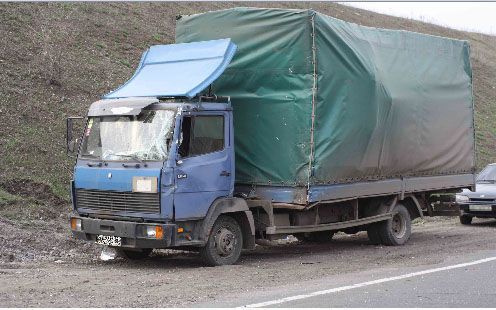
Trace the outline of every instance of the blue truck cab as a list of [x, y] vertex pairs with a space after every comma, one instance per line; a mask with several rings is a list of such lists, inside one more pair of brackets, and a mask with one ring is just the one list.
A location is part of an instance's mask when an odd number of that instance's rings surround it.
[[[232, 110], [229, 98], [197, 95], [225, 70], [237, 47], [228, 39], [196, 43], [155, 46], [145, 53], [136, 74], [124, 85], [90, 106], [83, 134], [79, 146], [72, 184], [72, 197], [74, 212], [71, 222], [73, 234], [77, 238], [119, 248], [124, 255], [133, 258], [146, 257], [153, 248], [205, 248], [212, 229], [217, 229], [212, 251], [203, 254], [205, 260], [212, 265], [231, 263], [238, 259], [242, 247], [253, 248], [255, 232], [253, 218], [244, 199], [233, 197], [234, 181], [234, 147]], [[73, 118], [67, 123], [72, 125]]]

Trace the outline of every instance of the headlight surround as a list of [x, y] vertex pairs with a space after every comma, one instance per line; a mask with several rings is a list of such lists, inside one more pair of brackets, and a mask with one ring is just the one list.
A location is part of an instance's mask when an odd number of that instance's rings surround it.
[[81, 219], [75, 218], [71, 218], [71, 229], [75, 231], [81, 231], [82, 229], [82, 223]]
[[468, 196], [463, 195], [459, 194], [458, 195], [457, 193], [455, 198], [457, 203], [460, 203], [469, 201], [469, 200]]

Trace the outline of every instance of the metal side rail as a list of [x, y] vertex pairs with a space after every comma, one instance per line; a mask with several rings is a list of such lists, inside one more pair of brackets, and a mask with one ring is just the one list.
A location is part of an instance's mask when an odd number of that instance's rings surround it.
[[266, 228], [266, 234], [270, 235], [275, 234], [290, 234], [295, 233], [310, 232], [332, 230], [337, 230], [357, 226], [383, 221], [387, 220], [392, 219], [393, 213], [387, 213], [385, 214], [363, 218], [355, 220], [317, 225], [295, 226], [270, 226]]

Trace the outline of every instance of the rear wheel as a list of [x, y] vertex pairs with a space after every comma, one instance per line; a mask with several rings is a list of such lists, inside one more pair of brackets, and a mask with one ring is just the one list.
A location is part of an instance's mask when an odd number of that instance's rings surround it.
[[148, 258], [153, 249], [139, 249], [133, 250], [117, 249], [117, 252], [123, 257], [132, 260], [138, 260]]
[[471, 216], [466, 215], [462, 215], [458, 218], [460, 219], [460, 223], [464, 225], [470, 225], [472, 222], [473, 217]]
[[[374, 224], [372, 229], [377, 231], [372, 233], [373, 238], [379, 238], [382, 244], [390, 246], [394, 246], [401, 245], [405, 244], [409, 239], [411, 235], [411, 218], [408, 209], [404, 205], [400, 204], [396, 204], [392, 211], [393, 215], [392, 219]], [[377, 233], [377, 236], [373, 235]]]
[[382, 241], [379, 234], [378, 224], [376, 223], [372, 224], [371, 223], [367, 229], [367, 234], [369, 239], [371, 243], [375, 245], [382, 244]]
[[241, 253], [243, 242], [242, 232], [240, 227], [236, 220], [231, 217], [224, 215], [220, 215], [216, 221], [212, 229], [206, 245], [200, 250], [200, 254], [205, 263], [211, 266], [216, 266], [234, 264], [239, 258]]

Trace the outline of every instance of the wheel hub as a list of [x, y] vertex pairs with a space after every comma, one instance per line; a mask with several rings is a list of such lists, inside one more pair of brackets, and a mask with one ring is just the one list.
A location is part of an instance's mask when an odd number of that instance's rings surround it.
[[392, 231], [395, 237], [399, 239], [403, 238], [406, 232], [406, 221], [401, 214], [398, 213], [393, 216], [392, 223]]
[[223, 227], [216, 232], [215, 239], [216, 249], [221, 256], [227, 256], [231, 254], [234, 250], [235, 246], [235, 237], [233, 233], [228, 229]]

